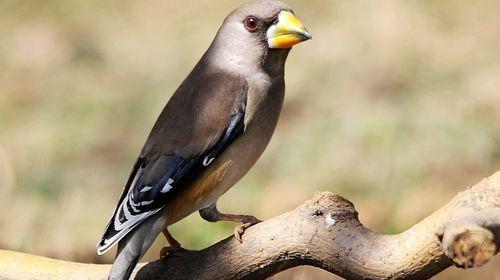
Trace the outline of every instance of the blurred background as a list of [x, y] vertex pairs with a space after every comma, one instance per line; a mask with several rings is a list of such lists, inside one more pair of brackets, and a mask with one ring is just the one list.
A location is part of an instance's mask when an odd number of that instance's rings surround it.
[[[500, 20], [498, 16], [500, 1], [416, 1], [323, 0], [289, 2], [315, 38], [294, 48], [287, 63], [287, 97], [277, 132], [264, 155], [251, 172], [220, 200], [220, 209], [226, 212], [251, 214], [266, 219], [292, 209], [311, 197], [315, 191], [326, 190], [338, 193], [355, 203], [363, 223], [377, 231], [389, 234], [401, 232], [439, 208], [461, 190], [500, 169]], [[170, 96], [205, 51], [225, 16], [244, 1], [224, 0], [176, 1], [88, 0], [0, 1], [0, 218], [0, 248], [83, 262], [112, 262], [114, 252], [97, 258], [95, 247], [110, 216], [131, 168], [154, 122]], [[235, 223], [207, 223], [195, 214], [172, 227], [172, 234], [189, 249], [203, 248], [231, 234]], [[435, 279], [500, 279], [500, 261], [498, 257], [483, 268], [467, 271], [450, 268]], [[275, 276], [271, 279], [338, 279], [314, 268], [300, 267]], [[145, 259], [155, 259], [166, 240], [161, 235]]]

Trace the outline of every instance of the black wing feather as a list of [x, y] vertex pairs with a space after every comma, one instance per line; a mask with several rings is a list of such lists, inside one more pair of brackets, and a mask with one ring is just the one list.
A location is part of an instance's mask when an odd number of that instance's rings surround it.
[[[187, 184], [216, 158], [244, 131], [245, 100], [237, 112], [232, 115], [224, 132], [214, 146], [210, 148], [200, 155], [190, 158], [184, 158], [174, 155], [162, 155], [152, 159], [139, 158], [135, 165], [115, 211], [98, 246], [98, 254], [103, 254], [108, 250], [129, 232], [147, 218], [160, 211], [167, 203], [169, 198], [181, 187]], [[163, 175], [158, 179], [148, 184], [145, 183], [145, 178], [152, 165], [157, 165], [164, 170]], [[132, 191], [128, 188], [133, 184]]]

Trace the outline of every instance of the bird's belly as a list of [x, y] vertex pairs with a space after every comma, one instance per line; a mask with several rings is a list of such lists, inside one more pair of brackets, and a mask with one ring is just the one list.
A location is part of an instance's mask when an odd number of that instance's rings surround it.
[[233, 186], [239, 179], [245, 175], [254, 164], [263, 152], [267, 145], [272, 135], [277, 121], [278, 115], [276, 115], [276, 121], [267, 122], [267, 125], [256, 125], [248, 128], [244, 133], [244, 137], [239, 137], [202, 173], [188, 186], [185, 187], [173, 197], [168, 206], [167, 217], [166, 216], [167, 225], [173, 224], [194, 212], [207, 207], [216, 202], [218, 198]]

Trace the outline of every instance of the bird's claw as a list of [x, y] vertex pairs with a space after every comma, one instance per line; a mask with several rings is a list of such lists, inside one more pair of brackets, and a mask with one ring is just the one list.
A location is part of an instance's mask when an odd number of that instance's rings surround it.
[[239, 242], [242, 243], [242, 235], [244, 234], [245, 230], [254, 225], [261, 222], [262, 221], [252, 216], [249, 216], [248, 219], [246, 219], [243, 221], [244, 223], [234, 228], [234, 235]]
[[165, 260], [170, 257], [179, 257], [179, 254], [185, 252], [189, 250], [183, 248], [179, 246], [166, 246], [168, 247], [163, 247], [160, 252], [160, 258], [161, 260]]

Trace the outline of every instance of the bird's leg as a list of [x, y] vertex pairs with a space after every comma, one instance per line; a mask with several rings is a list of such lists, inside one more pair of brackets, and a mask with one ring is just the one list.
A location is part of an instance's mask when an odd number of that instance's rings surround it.
[[180, 244], [170, 233], [167, 228], [168, 227], [165, 227], [162, 232], [163, 234], [166, 238], [168, 243], [169, 243], [170, 247], [177, 248], [182, 248]]
[[226, 221], [240, 222], [244, 223], [236, 227], [234, 231], [234, 235], [241, 244], [242, 242], [242, 236], [245, 230], [254, 225], [261, 222], [260, 220], [255, 217], [251, 215], [244, 215], [224, 214], [219, 212], [217, 208], [215, 203], [210, 206], [199, 211], [201, 217], [207, 221], [211, 222]]
[[166, 237], [167, 241], [169, 244], [169, 246], [165, 247], [162, 248], [160, 252], [160, 259], [164, 259], [168, 256], [174, 255], [176, 253], [187, 250], [183, 248], [182, 248], [181, 244], [171, 235], [167, 228], [168, 227], [165, 227], [162, 232], [165, 237]]

